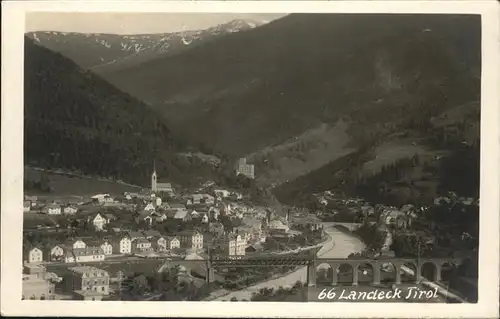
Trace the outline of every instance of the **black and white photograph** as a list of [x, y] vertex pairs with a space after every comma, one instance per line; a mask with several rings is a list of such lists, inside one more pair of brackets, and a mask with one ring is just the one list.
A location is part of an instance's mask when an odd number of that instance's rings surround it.
[[[22, 46], [21, 127], [18, 142], [23, 206], [14, 212], [22, 224], [22, 238], [12, 243], [22, 257], [14, 266], [23, 270], [16, 282], [23, 283], [17, 302], [42, 301], [48, 305], [66, 301], [100, 301], [85, 306], [139, 301], [160, 304], [175, 302], [222, 302], [243, 304], [273, 302], [319, 305], [351, 303], [382, 304], [472, 304], [481, 303], [479, 277], [482, 251], [490, 244], [497, 247], [489, 265], [498, 271], [498, 234], [484, 238], [484, 218], [499, 214], [496, 206], [484, 207], [484, 175], [498, 174], [498, 167], [484, 168], [483, 156], [490, 157], [489, 165], [498, 165], [498, 138], [484, 146], [486, 108], [484, 98], [484, 15], [477, 13], [291, 12], [124, 12], [44, 11], [25, 12]], [[492, 190], [498, 190], [498, 176], [490, 176]], [[492, 216], [490, 229], [498, 229], [498, 216]], [[498, 274], [484, 281], [498, 287]], [[489, 108], [498, 107], [498, 100], [490, 100]]]

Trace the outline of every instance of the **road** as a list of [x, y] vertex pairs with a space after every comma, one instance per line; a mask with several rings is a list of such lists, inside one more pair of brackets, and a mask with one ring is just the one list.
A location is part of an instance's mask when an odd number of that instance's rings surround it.
[[[329, 225], [324, 228], [325, 232], [329, 235], [330, 238], [318, 252], [318, 256], [326, 258], [345, 258], [350, 254], [356, 252], [361, 252], [365, 247], [364, 243], [357, 238], [356, 238], [338, 230]], [[212, 300], [215, 301], [229, 300], [234, 297], [240, 300], [245, 299], [250, 300], [253, 292], [257, 292], [263, 288], [277, 288], [281, 286], [285, 288], [293, 286], [298, 281], [306, 282], [307, 273], [307, 267], [301, 267], [300, 269], [281, 277], [262, 282], [257, 284]]]

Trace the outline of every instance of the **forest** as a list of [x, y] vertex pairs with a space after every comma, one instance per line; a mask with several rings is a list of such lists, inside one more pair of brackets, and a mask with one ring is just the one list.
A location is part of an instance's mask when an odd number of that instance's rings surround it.
[[24, 138], [25, 165], [30, 165], [47, 168], [60, 168], [87, 175], [95, 175], [114, 178], [141, 185], [147, 184], [155, 161], [159, 176], [181, 183], [188, 183], [193, 180], [194, 176], [214, 174], [214, 167], [195, 157], [189, 158], [177, 156], [177, 152], [195, 150], [206, 147], [172, 134], [164, 118], [142, 102], [120, 91], [94, 74], [78, 67], [75, 63], [59, 54], [34, 44], [32, 40], [25, 38], [25, 45]]

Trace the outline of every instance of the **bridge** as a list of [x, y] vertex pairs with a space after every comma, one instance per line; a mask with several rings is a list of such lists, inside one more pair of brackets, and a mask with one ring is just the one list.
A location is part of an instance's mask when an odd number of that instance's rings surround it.
[[[360, 272], [371, 273], [371, 284], [376, 285], [381, 283], [381, 275], [384, 270], [389, 267], [392, 271], [386, 273], [394, 274], [394, 284], [401, 284], [403, 274], [410, 275], [413, 283], [420, 283], [424, 278], [422, 273], [424, 268], [431, 268], [433, 274], [433, 278], [426, 278], [433, 282], [438, 282], [442, 281], [443, 266], [457, 267], [464, 262], [465, 258], [390, 258], [368, 259], [322, 258], [316, 257], [317, 249], [307, 251], [292, 255], [282, 255], [278, 256], [274, 255], [246, 256], [211, 256], [207, 259], [199, 260], [169, 260], [165, 262], [164, 266], [173, 265], [182, 265], [186, 267], [194, 267], [205, 272], [205, 278], [208, 283], [214, 281], [214, 268], [255, 267], [300, 266], [307, 267], [307, 285], [312, 287], [316, 286], [317, 278], [317, 269], [324, 268], [331, 269], [330, 274], [332, 278], [329, 284], [334, 286], [339, 284], [338, 278], [342, 271], [346, 269], [352, 274], [351, 284], [355, 286], [359, 284], [359, 276]], [[161, 267], [160, 272], [165, 267]]]

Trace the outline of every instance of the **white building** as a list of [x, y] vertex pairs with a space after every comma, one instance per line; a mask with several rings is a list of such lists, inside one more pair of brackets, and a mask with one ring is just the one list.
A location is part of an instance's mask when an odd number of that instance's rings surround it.
[[126, 237], [121, 238], [118, 244], [119, 244], [119, 252], [122, 254], [130, 254], [132, 250], [132, 241], [129, 237], [125, 236]]
[[43, 261], [43, 253], [41, 249], [34, 247], [28, 251], [28, 255], [27, 257], [28, 263], [39, 263]]
[[51, 282], [49, 275], [46, 270], [46, 268], [40, 265], [25, 265], [23, 270], [22, 279], [22, 300], [53, 300], [55, 291], [54, 283]]
[[181, 243], [179, 239], [177, 237], [173, 236], [168, 236], [164, 239], [166, 239], [166, 247], [171, 250], [180, 248]]
[[79, 239], [77, 240], [72, 244], [72, 248], [75, 249], [79, 249], [86, 248], [86, 243], [82, 240]]
[[113, 246], [107, 241], [106, 241], [100, 245], [100, 247], [105, 255], [112, 255], [113, 253]]
[[61, 209], [60, 205], [53, 203], [51, 204], [49, 204], [43, 208], [43, 212], [46, 214], [51, 215], [61, 215]]
[[78, 262], [89, 262], [102, 261], [106, 258], [105, 257], [103, 250], [99, 247], [92, 247], [88, 246], [90, 247], [73, 249], [73, 253], [75, 257], [75, 261]]
[[203, 234], [197, 231], [192, 231], [188, 230], [190, 231], [184, 231], [177, 234], [177, 236], [180, 240], [181, 247], [191, 249], [202, 249], [203, 247]]
[[99, 213], [97, 213], [95, 217], [92, 219], [92, 223], [96, 231], [103, 231], [107, 222], [106, 218], [104, 217]]
[[73, 215], [77, 213], [78, 209], [76, 207], [72, 206], [68, 206], [63, 209], [63, 213], [69, 215]]
[[254, 165], [250, 164], [247, 164], [246, 159], [247, 158], [241, 158], [238, 163], [237, 169], [236, 170], [236, 174], [239, 175], [243, 175], [251, 179], [253, 179], [255, 178], [255, 174]]
[[138, 252], [152, 251], [152, 246], [150, 241], [144, 238], [139, 238], [133, 242], [133, 251]]
[[234, 234], [228, 234], [220, 236], [216, 240], [216, 246], [225, 254], [229, 256], [236, 256], [245, 255], [246, 251], [245, 251], [247, 243], [240, 235]]
[[49, 253], [48, 260], [53, 261], [59, 261], [64, 259], [65, 253], [65, 249], [60, 245], [54, 245], [49, 251]]
[[214, 191], [215, 195], [219, 198], [225, 198], [229, 197], [230, 193], [228, 190], [222, 189], [215, 189]]
[[269, 230], [272, 231], [277, 232], [288, 233], [289, 229], [288, 225], [285, 225], [282, 221], [278, 220], [272, 220], [268, 225]]
[[65, 252], [64, 259], [65, 263], [75, 263], [75, 256], [72, 250], [68, 250]]
[[158, 196], [155, 200], [155, 203], [156, 207], [160, 207], [162, 204], [162, 199], [159, 197]]
[[208, 214], [203, 214], [201, 221], [201, 222], [206, 224], [207, 222], [208, 224], [209, 220]]
[[110, 203], [114, 201], [112, 197], [108, 194], [98, 194], [91, 197], [91, 198], [94, 203], [102, 204], [106, 203]]
[[166, 251], [167, 249], [167, 240], [163, 237], [161, 237], [154, 241], [155, 247], [157, 251]]

